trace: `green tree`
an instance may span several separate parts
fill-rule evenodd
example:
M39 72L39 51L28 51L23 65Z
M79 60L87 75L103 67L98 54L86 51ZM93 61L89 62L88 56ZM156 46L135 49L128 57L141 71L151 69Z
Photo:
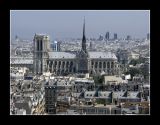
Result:
M143 63L145 62L143 58L138 58L140 59L132 59L129 64L132 65L136 66L134 65L138 64Z
M135 75L139 74L142 74L141 70L137 68L130 68L128 72L129 72L130 75L131 73L131 77L132 79Z
M98 76L94 76L94 80L95 84L102 84L104 80L104 76L102 75L103 76L100 75L96 75Z
M132 59L129 64L132 65L136 66L134 65L139 64L139 60L133 59Z

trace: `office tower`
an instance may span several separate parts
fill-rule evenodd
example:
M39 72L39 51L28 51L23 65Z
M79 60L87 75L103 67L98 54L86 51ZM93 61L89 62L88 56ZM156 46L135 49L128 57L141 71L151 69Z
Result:
M147 33L147 40L150 40L150 35L151 34Z
M117 33L114 33L114 39L113 37L114 40L119 39L117 37Z
M60 42L56 41L54 41L52 47L54 52L55 51L60 51Z
M101 34L98 39L100 41L104 40L103 39L103 36Z
M126 40L131 40L131 36L129 35L128 34Z
M109 32L107 32L105 36L105 39L108 40L109 40Z

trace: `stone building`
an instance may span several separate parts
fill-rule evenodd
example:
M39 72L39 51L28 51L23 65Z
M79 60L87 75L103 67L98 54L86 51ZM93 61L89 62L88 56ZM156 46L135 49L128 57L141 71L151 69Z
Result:
M48 35L39 34L35 34L34 39L34 65L34 71L36 74L38 73L42 74L44 72L49 71L56 74L57 75L61 75L75 73L86 73L95 74L104 72L107 74L111 75L115 75L119 74L119 65L117 61L117 57L113 53L109 52L97 52L89 51L86 49L86 45L85 26L85 22L84 20L83 28L82 47L83 48L79 51L61 52L55 52L51 51L50 46L49 44L50 40Z

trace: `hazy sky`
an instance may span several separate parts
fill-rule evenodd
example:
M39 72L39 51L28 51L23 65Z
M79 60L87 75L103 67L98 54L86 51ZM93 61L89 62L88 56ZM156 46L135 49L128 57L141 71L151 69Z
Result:
M104 36L107 31L109 31L111 35L109 36L113 38L113 33L117 33L119 38L120 37L126 37L126 35L130 35L135 38L142 38L146 37L146 34L149 33L150 19L149 11L117 11L119 10L113 11L95 11L97 10L92 11L86 10L88 11L69 11L65 10L61 11L27 11L19 11L21 10L15 11L15 10L10 12L11 30L11 38L15 40L15 35L23 39L33 39L35 33L44 33L50 35L52 41L56 38L81 38L82 36L82 32L84 16L85 16L86 24L86 37L89 38L98 38L100 34Z

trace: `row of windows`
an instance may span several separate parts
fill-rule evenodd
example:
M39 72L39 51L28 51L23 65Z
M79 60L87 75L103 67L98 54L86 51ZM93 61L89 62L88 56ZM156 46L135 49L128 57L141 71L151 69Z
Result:
M99 94L99 96L106 96L108 94Z
M84 109L83 112L86 112L88 114L108 114L110 112L109 109ZM121 113L120 110L113 109L111 112L113 114L120 114Z
M51 66L54 62L55 65L59 64L59 65L63 64L61 65L65 65L65 62L63 61L51 61L50 64ZM73 65L73 61L70 62L68 61L67 60L66 65L70 65L68 64ZM47 61L47 65L49 62L50 61Z
M86 96L93 96L93 94L86 94Z
M99 62L99 69L100 67L101 69L103 64L103 68L106 68L106 64L108 69L109 67L110 69L110 62ZM97 68L98 66L98 62L95 62L95 68ZM115 63L111 62L111 68L113 68L114 64ZM92 62L92 67L94 64L94 62Z
M60 68L60 67L64 68L65 66L65 62L60 62L58 63L55 61L54 65L53 62L49 63L49 68L50 66L51 68L53 63L53 67L58 67L57 66ZM73 66L73 62L69 62L71 63L67 62L66 65L67 68L72 68Z
M56 61L52 62L52 60L50 64L51 66L54 62L54 65L58 65L56 64L61 65L61 63L63 67L65 64L65 62L63 61ZM110 62L99 62L99 63L100 68L103 64L104 69L105 68L107 64L108 69L110 66ZM66 63L66 66L71 65L73 65L73 61L69 62L68 60ZM95 62L95 65L97 68L98 62ZM111 62L111 66L115 65L114 64L114 62ZM93 60L91 64L93 67L94 63ZM47 63L48 65L48 62Z
M64 73L75 72L75 69L72 70L72 68L64 70L58 70L60 69L56 70L55 67L53 70L58 73ZM50 69L50 72L52 72L52 69Z
M83 112L86 112L88 114L105 114L109 113L108 109L84 109Z

